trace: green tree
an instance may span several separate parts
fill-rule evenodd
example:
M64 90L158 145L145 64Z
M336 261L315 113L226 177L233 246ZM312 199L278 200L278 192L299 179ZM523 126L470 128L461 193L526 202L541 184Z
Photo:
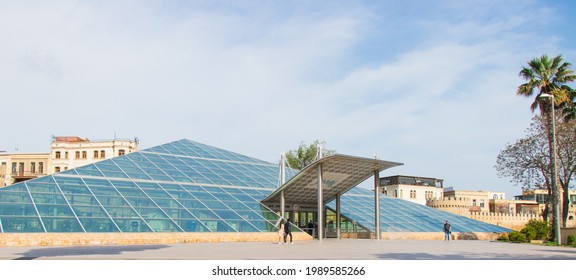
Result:
M526 225L523 230L525 229L529 229L533 232L533 236L529 239L534 240L546 240L549 238L550 234L550 229L547 222L543 221L535 220L530 220Z
M306 145L303 141L297 149L291 150L286 153L286 159L289 167L294 169L301 170L316 160L317 148L320 144L322 148L322 153L323 157L333 155L336 151L323 148L325 143L324 141L315 140L310 145Z
M550 58L546 55L528 61L528 66L524 66L519 73L520 77L528 82L520 85L517 90L517 94L526 97L531 97L535 95L534 100L530 107L532 111L539 108L542 116L547 120L546 124L552 123L552 106L561 113L565 114L566 119L570 117L568 108L573 107L572 99L575 91L567 84L576 81L576 76L571 68L571 63L564 61L562 55ZM549 126L548 140L549 144L550 155L554 154L553 147L553 132ZM552 95L553 98L541 98L545 94ZM558 177L554 182L556 186L560 186ZM553 161L550 161L550 169L553 170L552 166ZM553 215L561 215L558 212ZM561 225L554 225L555 228ZM554 190L559 192L559 188ZM560 200L566 201L565 198ZM549 195L551 189L549 187ZM555 171L556 175L559 172Z
M542 116L534 116L533 121L529 128L525 137L518 140L513 144L509 145L498 154L495 167L499 177L510 177L512 182L516 184L522 185L523 189L541 188L546 188L550 194L551 179L550 156L548 147L549 143L547 139L547 127ZM572 177L576 176L576 120L562 121L558 120L558 124L556 128L557 139L558 171L558 177L559 185L564 191L564 198L562 202L562 222L565 227L568 216L570 204L568 197L569 190L573 187ZM543 215L546 220L550 209L551 196L547 195L548 200Z
M550 59L546 54L539 58L535 58L529 61L527 66L523 67L519 74L527 82L519 86L516 93L521 96L530 97L534 96L534 101L530 107L533 112L538 108L544 116L548 117L551 107L550 100L545 98L540 98L542 94L550 94L554 96L555 107L559 108L572 106L573 89L566 84L576 81L576 76L571 68L571 63L563 61L562 54Z

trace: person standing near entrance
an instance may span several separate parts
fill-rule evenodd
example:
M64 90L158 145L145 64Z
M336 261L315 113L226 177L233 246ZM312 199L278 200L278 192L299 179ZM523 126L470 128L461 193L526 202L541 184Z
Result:
M443 227L444 236L444 240L447 241L451 240L450 239L451 230L451 226L447 220L446 220Z
M281 244L282 239L283 237L285 242L286 241L285 234L285 230L284 219L281 219L280 221L278 233L278 244Z
M290 225L290 219L288 219L286 223L286 225L284 225L284 243L286 243L288 234L290 237L290 244L293 244L292 237L292 235Z
M314 234L314 224L312 220L310 220L307 226L308 232L309 234L313 236Z

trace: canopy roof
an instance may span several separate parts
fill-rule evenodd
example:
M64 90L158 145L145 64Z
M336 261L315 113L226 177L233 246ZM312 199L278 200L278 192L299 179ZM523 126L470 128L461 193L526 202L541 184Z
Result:
M340 154L335 154L316 161L306 167L278 189L262 201L265 202L280 203L281 193L283 190L286 203L299 204L312 204L318 202L318 166L322 165L322 193L324 203L328 203L336 198L337 194L342 194L374 175L375 171L379 172L392 167L404 165L401 163L386 161L376 159L364 158Z

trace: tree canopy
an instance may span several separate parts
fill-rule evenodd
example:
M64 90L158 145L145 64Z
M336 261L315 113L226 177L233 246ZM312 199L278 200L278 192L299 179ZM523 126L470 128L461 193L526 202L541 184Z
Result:
M320 146L322 147L322 154L324 157L335 153L335 150L329 150L324 147L325 141L315 140L311 144L307 145L302 141L298 148L291 150L286 153L286 159L289 167L294 169L301 170L316 160L317 151L317 147Z
M518 75L527 81L518 87L516 94L527 97L535 96L530 108L531 110L540 109L542 119L538 121L536 128L532 127L534 135L530 135L524 139L520 139L515 145L509 146L498 156L497 167L499 174L512 176L513 181L521 181L525 183L536 183L532 180L543 180L546 184L549 196L559 194L560 190L556 187L552 188L551 186L562 186L564 197L560 200L564 208L560 214L555 206L553 225L558 233L559 226L556 217L562 216L565 226L568 213L569 194L568 190L570 179L573 173L569 162L563 162L563 155L556 148L561 140L554 140L558 130L553 127L557 121L555 115L561 115L566 122L562 125L569 125L568 121L576 116L575 102L576 92L568 85L576 80L576 76L571 68L571 63L564 61L562 55L550 58L545 54L538 58L533 58L521 70ZM547 140L548 154L544 153L541 135L542 131ZM551 159L553 155L559 159L560 163ZM541 98L547 95L553 98Z
M571 63L563 61L562 55L550 58L546 55L528 61L528 66L524 66L519 73L520 77L528 82L520 85L517 90L517 94L522 96L529 97L535 95L534 100L530 107L533 112L538 107L545 116L550 110L551 105L545 106L551 102L547 99L539 98L544 94L549 94L554 96L555 107L560 108L568 108L573 107L574 90L567 84L576 80L576 76L571 68Z
M518 140L513 144L508 145L498 154L495 167L499 177L509 177L515 185L521 185L523 189L546 188L550 194L551 180L551 175L549 145L546 120L543 116L534 116L530 128L526 129L527 136ZM558 181L563 190L564 198L562 203L563 211L562 219L565 226L568 213L569 201L569 189L574 187L571 179L576 175L576 120L562 121L560 117L557 117L556 136L557 143L558 169Z

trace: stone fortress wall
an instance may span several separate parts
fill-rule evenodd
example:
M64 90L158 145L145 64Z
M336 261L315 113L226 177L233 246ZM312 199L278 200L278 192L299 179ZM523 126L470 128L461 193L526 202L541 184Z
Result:
M475 212L469 211L471 204L470 198L458 197L446 197L448 198L436 199L432 199L428 200L426 205L434 208L458 215L464 216L476 220L495 225L515 230L520 230L531 220L542 220L542 216L538 215L516 214L508 214L488 212Z

